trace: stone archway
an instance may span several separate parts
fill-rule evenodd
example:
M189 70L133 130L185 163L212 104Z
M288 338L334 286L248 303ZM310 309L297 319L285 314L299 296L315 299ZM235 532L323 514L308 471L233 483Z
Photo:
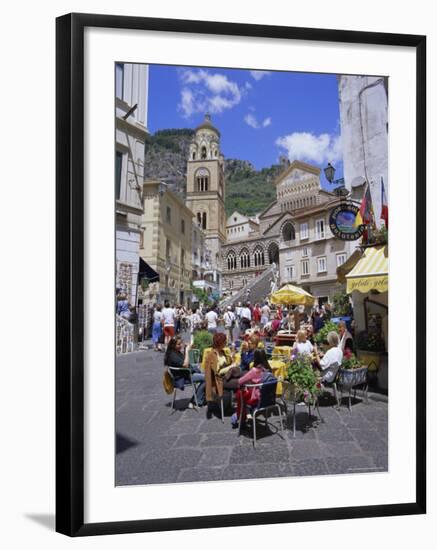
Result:
M276 263L274 264L279 264L279 248L277 243L276 242L272 242L268 247L268 255L269 263L271 264Z

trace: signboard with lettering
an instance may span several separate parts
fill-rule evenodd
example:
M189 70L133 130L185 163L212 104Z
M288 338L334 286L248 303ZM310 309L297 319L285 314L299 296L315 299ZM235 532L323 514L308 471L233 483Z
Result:
M355 226L355 221L359 208L355 205L351 203L344 203L332 208L329 219L330 228L335 237L342 240L351 241L359 239L367 227L364 225Z

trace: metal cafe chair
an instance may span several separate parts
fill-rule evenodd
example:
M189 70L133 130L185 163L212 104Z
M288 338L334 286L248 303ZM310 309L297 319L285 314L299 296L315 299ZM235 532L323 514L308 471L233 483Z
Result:
M194 399L196 409L197 411L198 405L196 391L197 387L195 383L193 382L192 377L191 368L165 366L167 369L172 379L173 383L173 394L170 415L176 411L175 407L175 403L177 390L184 391L185 386L192 386L192 396Z
M334 396L336 403L336 408L339 409L340 407L340 401L338 395L337 377L340 367L339 363L334 362L325 372L324 371L321 381L323 387L333 388Z
M189 363L190 367L192 367L198 369L200 368L200 360L201 356L200 351L201 350L193 348L189 350Z
M241 407L240 412L238 436L241 434L241 424L243 409L245 407L251 412L253 421L253 445L256 449L257 432L256 431L256 423L257 417L261 414L265 416L266 427L268 423L268 415L273 410L277 410L281 432L283 432L283 426L280 406L276 401L276 392L277 382L276 380L272 382L266 382L258 384L248 384L243 387L249 389L259 387L261 393L259 405L255 407L251 407L244 403L243 398L241 393Z

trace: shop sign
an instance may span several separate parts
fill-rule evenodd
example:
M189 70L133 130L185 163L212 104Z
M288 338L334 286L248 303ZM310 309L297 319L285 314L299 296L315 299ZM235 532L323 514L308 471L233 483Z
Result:
M351 241L359 239L367 227L365 225L355 226L355 222L356 216L359 211L359 207L351 203L344 203L339 205L331 210L329 219L330 229L336 238L346 241Z

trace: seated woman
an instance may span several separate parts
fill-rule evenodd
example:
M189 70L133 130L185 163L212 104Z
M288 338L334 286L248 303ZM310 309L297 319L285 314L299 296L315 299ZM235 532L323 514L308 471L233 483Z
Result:
M240 369L243 371L249 371L250 365L254 359L254 353L257 348L260 341L259 336L252 334L247 341L248 347L247 351L242 351L241 356Z
M206 400L208 404L215 401L218 398L222 398L224 389L233 389L232 378L240 373L239 369L232 362L232 356L225 354L224 350L227 340L225 333L216 333L213 337L213 342L212 349L205 351L206 354L204 363L205 367L205 382ZM209 408L207 414L208 418L210 414Z
M164 357L164 365L166 366L180 368L190 368L189 361L189 352L191 348L191 345L186 345L184 354L182 350L184 345L181 337L177 336L170 339ZM203 406L205 403L205 374L192 370L191 376L193 383L199 383L196 390L197 401L199 406ZM185 373L177 374L173 371L172 373L176 381L181 380L183 385L183 380L188 380L188 379ZM193 408L193 398L189 404L189 408Z
M232 428L237 428L239 419L241 413L241 421L244 425L246 418L246 405L255 406L258 406L261 395L260 388L256 387L252 388L241 388L246 384L261 384L265 371L271 371L265 351L257 348L254 352L254 357L253 361L254 365L251 369L238 379L238 389L236 394L237 400L237 411L231 417Z
M302 329L297 332L296 341L293 346L292 352L294 355L298 354L302 354L311 356L313 352L314 348L311 342L307 338L307 331Z
M321 359L316 345L314 348L316 362L322 371L322 382L330 383L334 381L339 368L342 362L343 357L343 353L339 346L339 338L337 333L331 330L326 337L330 348L328 350Z

